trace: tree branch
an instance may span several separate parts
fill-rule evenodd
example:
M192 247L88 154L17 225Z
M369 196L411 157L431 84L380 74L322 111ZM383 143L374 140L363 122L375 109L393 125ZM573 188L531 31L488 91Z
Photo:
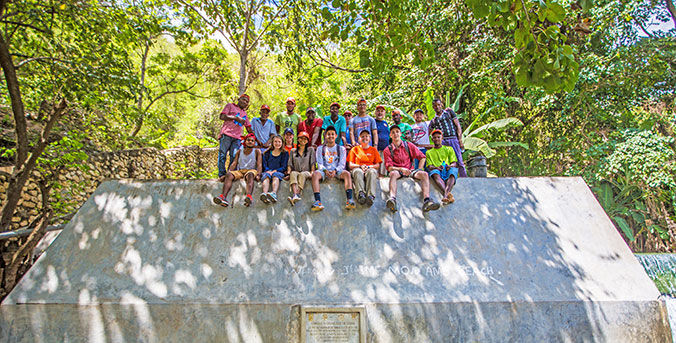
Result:
M29 24L25 23L10 21L6 20L2 20L1 23L6 24L14 25L22 27L30 28L39 32L47 34L49 33L48 31Z
M41 57L37 57L29 58L18 63L15 67L17 70L26 64L31 62L38 61L49 60L66 63L71 63L57 58L51 57L43 56Z
M667 8L669 12L674 23L675 29L676 27L676 8L672 0L666 0L666 2Z
M14 118L15 122L15 131L17 140L16 145L17 151L15 161L15 169L21 168L27 158L28 154L27 122L25 116L25 112L18 80L13 62L7 44L0 33L0 65L4 73ZM1 9L4 4L0 4Z
M249 51L254 48L260 39L267 31L270 26L276 19L291 1L292 0L287 0L280 6L278 10L275 14L269 21L263 29L258 35L252 43L251 46L246 48Z
M647 29L641 21L634 19L635 22L648 37L653 38L654 38L654 35L647 31Z

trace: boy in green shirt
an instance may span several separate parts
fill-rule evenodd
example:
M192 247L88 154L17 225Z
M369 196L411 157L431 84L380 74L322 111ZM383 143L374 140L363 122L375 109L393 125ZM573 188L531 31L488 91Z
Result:
M276 128L276 132L284 132L286 128L291 128L294 133L294 137L297 132L297 127L301 120L300 115L294 112L296 104L296 100L292 97L288 97L286 103L286 111L280 113L276 116L274 121Z
M455 202L451 191L458 177L457 159L454 151L451 147L442 145L443 136L441 130L435 129L430 135L435 146L426 152L426 163L429 175L444 194L444 198L442 199L442 203L446 204Z

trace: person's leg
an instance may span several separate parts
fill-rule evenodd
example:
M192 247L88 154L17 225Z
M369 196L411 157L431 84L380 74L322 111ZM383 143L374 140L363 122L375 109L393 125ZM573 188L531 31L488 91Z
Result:
M299 172L295 171L291 171L290 175L289 176L289 182L291 191L293 195L298 194L299 192L298 185L298 178L300 174Z
M227 196L230 190L231 190L232 184L235 179L235 175L233 173L229 172L228 172L225 177L224 183L222 191L224 198L227 198Z
M432 178L440 190L440 191L444 193L444 198L446 195L446 187L447 187L444 181L440 176L438 173L433 173L432 176Z
M315 171L312 176L311 184L312 184L313 193L319 193L320 191L320 182L322 178L322 175L320 171Z
M355 168L351 172L355 194L357 195L358 199L361 199L361 195L364 190L364 174L363 170L359 168Z
M450 195L455 183L455 177L454 175L450 175L448 180L447 180L445 192L447 198L449 194Z
M218 163L217 161L218 167L218 173L219 179L227 174L226 168L226 157L229 150L229 145L231 141L229 136L223 135L219 140Z
M228 161L229 165L233 162L236 151L240 148L241 143L241 139L231 138L232 141L229 147L228 156L229 156ZM226 166L229 170L229 166L230 165Z
M262 182L262 192L263 194L268 193L269 188L270 184L270 177L265 177Z
M375 193L377 186L378 174L380 173L375 169L368 169L365 176L366 180L366 192L367 196L375 197Z
M255 173L250 172L245 175L246 187L246 194L250 196L253 192L254 187Z
M429 177L426 171L419 171L415 173L414 178L420 181L421 186L422 190L423 199L427 198L430 196L430 192Z
M272 179L272 193L274 193L276 194L279 188L280 182L281 179L277 176L273 176L271 179Z
M346 191L349 190L351 190L353 187L352 177L348 171L344 170L339 176L340 179L343 179L344 183L344 187Z
M390 173L389 188L389 194L390 198L394 198L396 197L397 189L397 181L401 176L400 172L396 171Z
M452 139L444 140L444 141L448 143L448 145L452 147L456 155L457 159L458 169L458 173L460 177L467 177L465 166L463 161L462 152L458 141L457 138L450 138Z
M305 181L309 178L311 178L311 175L309 171L302 171L304 172L300 172L297 178L297 182L299 191L298 193L302 193L304 188Z

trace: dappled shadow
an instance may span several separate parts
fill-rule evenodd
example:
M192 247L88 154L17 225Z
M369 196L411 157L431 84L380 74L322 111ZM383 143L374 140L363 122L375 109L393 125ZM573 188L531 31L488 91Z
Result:
M60 340L50 337L88 337L90 341L177 341L297 342L299 305L361 305L367 307L368 342L527 341L633 341L664 341L665 318L656 291L581 179L524 178L520 179L462 179L454 191L456 202L430 214L422 211L419 185L410 180L400 181L397 212L391 213L385 206L388 179L381 179L375 205L344 211L345 194L339 182L322 183L323 212L311 212L312 192L308 184L302 201L292 208L286 200L288 183L282 182L276 205L266 205L256 200L252 208L243 207L243 183L235 185L232 209L212 205L211 196L218 194L221 185L213 181L104 182L53 244L8 297L2 309L2 331L14 330L10 337L19 337L18 328L32 341ZM48 304L68 304L57 308Z

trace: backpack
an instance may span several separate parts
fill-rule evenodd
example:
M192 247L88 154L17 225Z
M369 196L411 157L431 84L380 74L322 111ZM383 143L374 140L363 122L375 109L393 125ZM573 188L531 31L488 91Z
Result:
M413 159L410 151L409 142L405 141L402 141L402 143L405 147L405 149L409 157L410 162L413 163ZM391 158L394 162L394 146L395 145L391 144L389 146L391 157Z
M340 149L341 146L336 143L338 156L338 161L340 161L341 157L341 153L342 149ZM320 155L322 155L323 157L324 153L325 146L323 143L318 149L318 151L320 147L322 149Z

